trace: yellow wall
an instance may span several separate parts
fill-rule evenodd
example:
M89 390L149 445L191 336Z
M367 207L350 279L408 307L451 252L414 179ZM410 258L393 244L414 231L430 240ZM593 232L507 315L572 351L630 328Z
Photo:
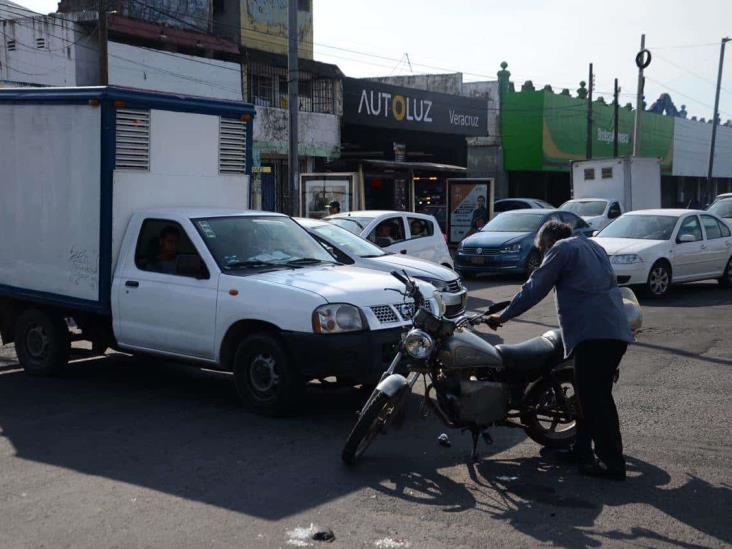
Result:
M287 54L287 40L288 0L241 0L241 12L242 42L245 47L281 54ZM313 60L313 31L312 0L307 0L311 8L307 11L299 10L298 15L298 41L299 57Z

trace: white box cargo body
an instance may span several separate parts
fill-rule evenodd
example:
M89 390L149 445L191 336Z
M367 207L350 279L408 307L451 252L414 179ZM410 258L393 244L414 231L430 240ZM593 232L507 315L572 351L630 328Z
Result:
M659 158L625 157L580 161L573 162L571 167L573 199L592 198L599 198L619 200L626 211L644 209L661 208L661 178L660 163Z
M83 88L7 89L0 92L0 295L68 306L104 314L110 311L110 284L122 238L132 211L148 208L201 206L248 208L253 107L244 103L151 93L113 87Z

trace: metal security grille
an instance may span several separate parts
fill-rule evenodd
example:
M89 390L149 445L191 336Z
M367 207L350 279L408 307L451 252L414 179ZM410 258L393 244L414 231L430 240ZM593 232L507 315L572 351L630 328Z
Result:
M220 118L219 131L219 174L246 174L246 124L238 120L224 118Z
M116 140L115 165L117 169L141 170L145 171L149 170L150 142L150 110L126 109L118 109L116 113Z
M247 100L258 106L288 109L288 96L287 69L259 63L250 63L248 67L247 88ZM328 78L322 78L310 73L302 71L299 74L299 111L335 114L335 80Z
M374 314L379 321L379 322L383 324L388 323L396 323L400 321L396 313L392 307L388 305L380 305L378 306L372 306L371 309Z

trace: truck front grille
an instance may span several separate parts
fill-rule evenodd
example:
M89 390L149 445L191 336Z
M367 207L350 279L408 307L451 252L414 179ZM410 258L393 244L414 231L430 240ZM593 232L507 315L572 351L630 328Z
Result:
M372 306L370 307L379 322L383 324L392 323L398 323L400 320L392 306L388 305L380 305L376 306Z

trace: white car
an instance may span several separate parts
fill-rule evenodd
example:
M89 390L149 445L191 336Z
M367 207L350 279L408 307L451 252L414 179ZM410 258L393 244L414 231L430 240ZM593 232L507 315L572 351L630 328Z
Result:
M453 270L430 261L405 255L386 252L371 242L335 224L320 220L305 218L295 219L304 227L332 253L340 263L390 273L394 271L405 271L412 277L429 283L442 293L446 309L446 316L455 317L464 313L467 296L467 291L458 275Z
M623 205L617 200L610 200L602 198L584 198L582 199L573 199L566 202L559 207L560 210L569 211L581 217L594 230L599 231L603 229L624 213Z
M732 287L732 230L718 217L703 211L679 209L655 209L629 212L620 217L597 235L595 239L607 252L620 285L644 285L652 296L661 297L667 294L672 284L708 279L717 279L723 287Z
M444 236L435 218L430 215L416 213L395 211L365 210L337 214L324 219L366 239L390 252L405 254L435 262L452 269L454 265Z
M494 201L494 214L520 209L556 209L553 205L543 200L532 198L507 198Z

